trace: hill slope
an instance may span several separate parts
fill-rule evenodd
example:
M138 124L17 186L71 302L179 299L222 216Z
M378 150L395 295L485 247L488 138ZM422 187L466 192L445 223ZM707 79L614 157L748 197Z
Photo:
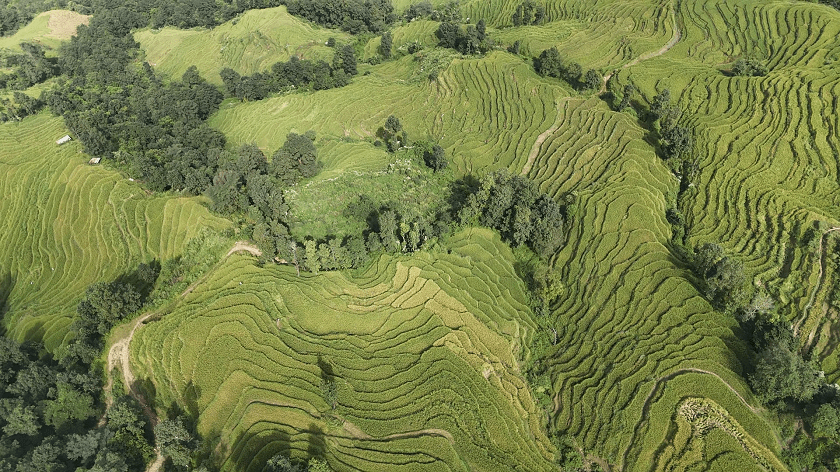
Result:
M78 26L82 24L87 24L89 16L66 10L52 10L38 14L27 26L22 28L13 35L6 37L0 37L0 49L20 50L19 46L20 42L35 42L54 50L58 48L62 41L69 39L75 32ZM47 54L55 55L54 51Z
M168 27L158 30L146 30L135 33L135 38L140 44L146 55L145 59L158 70L174 78L179 78L188 67L195 65L203 77L216 84L222 84L218 73L226 66L242 74L247 75L269 69L275 62L288 60L292 56L308 59L322 59L330 62L334 50L324 45L333 36L339 43L348 42L350 37L345 33L318 27L288 14L284 6L261 10L251 10L237 18L210 30L184 30Z
M151 379L157 387L156 404L163 407L175 399L199 418L199 430L207 437L220 439L214 451L224 470L259 471L268 458L279 452L295 457L324 456L336 470L492 470L552 470L550 446L540 429L540 416L517 365L517 357L534 333L522 283L513 269L511 252L492 231L475 229L459 233L450 241L451 251L382 258L358 274L331 273L296 276L293 267L257 268L250 257L234 256L160 320L138 329L130 348L137 375ZM325 380L337 386L333 397L325 393Z
M94 282L111 280L135 268L138 263L153 259L166 260L179 254L186 242L204 228L222 229L230 224L225 220L212 216L197 198L150 196L136 183L127 182L119 173L86 164L89 157L80 153L81 146L74 142L58 147L54 141L68 133L61 120L43 113L20 122L0 125L0 209L0 267L11 280L5 324L16 339L43 339L50 350L57 348L69 335L67 327L75 313L76 306L87 287Z

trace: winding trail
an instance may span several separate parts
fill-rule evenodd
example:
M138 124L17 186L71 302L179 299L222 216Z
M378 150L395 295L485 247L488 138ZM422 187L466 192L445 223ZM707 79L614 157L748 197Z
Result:
M104 388L107 408L113 403L112 389L113 385L112 371L119 366L122 373L124 385L128 388L130 396L139 402L153 429L158 424L159 418L149 405L139 388L135 377L131 370L129 348L131 341L138 327L154 317L160 316L160 312L151 312L140 316L132 322L131 330L124 336L113 343L108 351L107 364L107 382ZM177 300L181 299L190 293L233 254L237 252L247 252L255 256L261 256L261 252L258 248L244 241L237 241L234 245L221 260L180 294ZM155 448L156 459L147 467L146 472L158 472L162 469L165 459L157 448ZM104 425L105 417L100 418L100 425Z
M830 232L840 231L840 227L834 227L824 231L820 237L817 253L819 256L819 267L817 284L812 291L808 302L804 308L801 315L794 325L793 329L794 337L796 337L803 323L807 320L809 311L812 307L816 296L822 285L824 276L825 254L823 250L823 245L826 237ZM810 348L818 326L815 326L813 330L809 334L808 339L803 347L807 352Z
M663 46L659 50L645 53L639 56L622 66L621 69L625 69L638 64L643 61L648 60L663 55L675 46L681 39L682 35L677 23L674 8L672 3L670 11L673 24L673 34L670 40ZM550 128L540 134L532 147L527 160L521 172L523 176L527 175L531 170L542 145L547 138L556 131L560 124L555 121ZM603 77L603 83L597 95L605 93L608 80L619 70L614 70ZM567 97L562 100L568 100L572 97Z
M674 47L680 40L682 35L676 20L675 12L673 4L670 9L670 14L672 19L673 31L672 38L662 47L659 50L645 53L639 56L622 66L621 69L625 69L636 65L643 61L658 57L664 54ZM619 70L615 70L604 76L602 86L599 94L605 93L608 80Z

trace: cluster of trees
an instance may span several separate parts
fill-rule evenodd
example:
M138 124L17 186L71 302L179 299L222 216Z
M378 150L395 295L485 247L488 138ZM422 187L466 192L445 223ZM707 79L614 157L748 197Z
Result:
M70 326L76 338L68 345L58 350L54 357L46 353L42 345L31 343L20 344L0 335L0 470L23 472L36 471L64 472L81 471L104 472L123 472L144 470L147 462L154 456L151 433L148 423L136 401L126 396L119 397L106 412L101 400L101 371L94 361L101 352L104 336L116 322L139 309L157 277L155 264L141 264L135 272L117 281L92 285L78 307L78 319ZM98 424L104 412L104 427Z
M551 197L540 191L533 181L518 175L511 175L507 170L503 169L486 175L474 185L457 210L457 220L464 225L473 225L478 224L495 229L501 233L502 237L514 247L526 245L542 258L547 258L560 249L565 242L565 227L566 210Z
M320 459L315 458L311 458L305 463L294 462L282 454L277 454L268 460L262 472L330 472L332 470L326 462Z
M437 30L435 34L439 41L439 45L443 47L454 49L463 54L467 55L480 53L483 54L493 48L493 42L486 34L486 26L485 22L482 18L476 25L468 25L465 30L459 24L452 22L442 22Z
M331 65L324 61L302 60L293 56L288 62L277 62L265 73L256 73L250 76L242 76L230 68L223 69L220 74L228 96L235 97L241 100L260 100L273 93L288 89L309 87L314 90L323 90L340 87L348 84L351 76L357 74L357 61L353 45L346 45L336 51Z
M393 44L393 39L392 35L390 31L387 31L382 34L381 39L380 45L378 50L383 59L389 59L391 56L391 51Z
M541 52L540 56L534 59L534 68L540 75L550 77L558 78L567 82L573 87L579 90L597 90L601 85L603 80L600 74L594 70L589 70L584 74L581 66L576 62L565 63L555 46Z
M513 26L534 25L540 25L545 21L546 13L545 7L542 5L538 5L532 0L526 0L526 1L518 5L512 17Z
M0 72L0 88L8 88L14 90L23 90L36 84L41 83L59 74L59 68L55 59L47 58L43 46L33 43L24 42L20 44L22 50L21 54L4 54L0 59L0 65L9 68L14 68L13 72L9 74Z
M212 200L211 209L226 214L245 213L251 226L252 237L263 252L264 261L287 258L299 268L297 245L290 237L289 232L291 216L283 191L301 179L312 177L320 171L321 167L314 142L315 133L309 132L303 135L290 133L282 147L275 152L270 163L262 151L254 144L243 145L235 152L222 151L219 168L207 193Z
M385 124L377 130L377 137L381 139L374 142L374 144L378 146L384 143L388 150L388 151L393 153L402 147L409 145L409 140L407 132L403 127L398 118L391 114L386 120Z
M698 170L699 163L693 153L694 129L683 119L684 115L679 106L671 104L671 96L669 88L665 88L653 97L650 107L651 118L658 127L658 143L663 157L674 172L681 177L681 191L687 188L694 179Z
M325 0L287 0L286 5L290 14L302 17L317 24L331 28L340 28L345 31L355 34L371 32L376 33L384 31L388 25L394 22L397 18L390 0L347 0L343 1Z
M0 123L11 121L17 121L21 120L27 116L32 115L40 111L45 106L42 100L31 97L19 91L14 91L12 100L0 97Z
M411 5L406 10L403 17L408 21L418 18L425 18L435 21L457 23L462 22L462 16L460 8L460 2L457 0L451 1L443 5L436 8L427 0L422 1Z
M218 165L217 158L226 143L224 135L205 124L206 118L217 109L224 96L216 87L206 82L193 67L189 68L179 81L166 82L156 75L148 63L133 64L133 59L140 54L139 46L132 38L130 31L140 20L131 10L121 7L108 14L96 14L88 25L80 26L76 35L62 47L58 65L68 77L43 98L54 113L63 116L67 126L82 143L89 154L106 158L114 157L119 162L127 165L130 173L143 180L154 190L184 190L196 194L205 190L209 185Z
M734 64L732 68L732 73L737 76L764 76L768 73L768 69L766 63L753 57L748 56L739 58Z

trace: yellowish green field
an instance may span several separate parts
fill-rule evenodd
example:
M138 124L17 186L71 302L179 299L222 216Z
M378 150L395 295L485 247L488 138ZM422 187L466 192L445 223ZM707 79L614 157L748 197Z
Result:
M199 417L198 430L207 437L219 438L214 453L223 470L260 471L266 459L281 451L296 457L323 456L337 470L507 470L553 470L551 446L540 429L541 416L523 379L517 358L528 358L527 345L534 332L522 282L514 272L511 250L489 229L460 231L451 241L451 251L382 258L363 271L355 273L300 274L289 266L256 267L253 257L233 256L160 320L138 329L132 344L132 360L139 378L149 377L157 387L156 404L165 407L175 400ZM326 403L320 385L324 375L334 376L337 392L335 410Z
M43 340L52 351L69 338L68 326L75 314L76 306L88 286L96 281L108 281L135 268L138 263L154 259L165 260L177 256L186 242L204 228L221 229L230 225L228 221L209 214L201 199L172 196L151 196L137 183L129 182L120 174L101 167L86 165L89 157L81 153L81 145L75 141L58 147L54 141L68 133L62 120L43 113L18 123L0 124L0 216L0 268L11 277L12 288L8 300L8 311L4 320L10 334L19 339Z
M19 46L20 42L35 42L45 46L53 52L47 52L48 56L56 56L56 50L63 40L69 39L75 33L77 26L88 23L89 17L72 11L64 10L51 10L38 15L26 26L17 31L14 35L6 37L0 37L0 49L20 50Z
M288 14L284 6L270 9L248 11L237 18L210 30L195 29L185 30L169 27L158 30L145 30L135 33L135 38L140 44L145 53L145 59L159 71L174 78L179 78L191 65L195 65L203 77L216 84L222 84L218 73L224 68L229 67L244 75L267 70L276 62L285 61L294 56L305 59L321 59L331 62L334 50L324 45L331 36L339 43L348 43L351 37L343 32L318 27Z

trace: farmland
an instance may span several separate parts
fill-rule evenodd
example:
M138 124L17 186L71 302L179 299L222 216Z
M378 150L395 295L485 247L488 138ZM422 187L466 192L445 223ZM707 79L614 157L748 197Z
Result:
M145 52L145 59L162 73L179 78L189 66L195 65L202 76L213 83L222 84L218 73L226 66L244 75L267 70L276 62L285 61L294 56L304 59L322 59L329 62L332 58L332 49L324 45L331 36L340 42L349 40L349 34L314 26L288 14L284 6L271 9L246 12L239 17L211 30L184 30L168 27L157 30L145 30L135 33L135 37Z
M324 459L333 470L553 470L572 455L604 470L785 470L793 431L811 431L811 424L763 405L748 381L758 358L750 325L738 310L715 309L691 250L712 242L742 262L747 295L764 293L780 326L791 326L804 358L813 360L825 383L840 383L840 242L840 176L837 101L840 90L840 12L817 3L780 1L547 1L542 24L512 27L511 17L521 1L461 1L462 17L485 20L496 46L483 56L436 47L438 22L428 18L392 24L394 58L378 59L380 38L327 29L288 14L285 7L249 11L213 29L142 29L133 33L147 61L164 76L176 79L192 64L215 85L224 66L248 75L295 56L330 61L335 51L324 43L331 37L357 48L360 72L346 86L324 90L291 90L250 102L228 98L206 122L227 136L229 149L253 142L270 157L292 133L314 132L321 172L284 190L291 238L303 243L363 233L370 223L347 210L361 197L427 214L449 203L452 181L501 169L526 177L565 207L565 245L545 261L562 290L545 311L535 307L524 270L528 249L510 247L496 231L463 224L416 253L373 253L364 267L339 271L297 270L298 261L236 253L202 263L210 269L185 291L153 310L125 342L138 389L161 418L183 410L203 439L199 453L220 470L258 472L277 453L297 460ZM83 290L94 281L111 280L145 260L176 258L203 229L242 231L255 210L225 218L207 211L208 198L169 193L156 195L114 170L88 166L79 142L59 147L53 141L67 132L61 121L44 113L0 128L0 290L10 286L5 322L15 339L41 339L54 351L69 339L67 328ZM649 116L653 97L666 88L691 131L696 173L677 171L663 159L662 124ZM395 115L413 141L437 142L445 151L450 167L439 173L425 167L412 145L391 154L378 141L387 117ZM536 74L532 57L553 46L563 59L604 76L603 90ZM761 76L737 76L734 63L752 57L769 69ZM45 20L40 16L19 36L45 35ZM628 84L636 93L623 112L615 107ZM505 50L519 40L519 55ZM28 90L33 97L50 83Z
M135 268L138 263L157 259L161 261L175 257L182 251L183 245L203 228L222 229L230 224L225 220L212 216L197 198L162 196L150 196L136 183L126 181L119 173L87 165L88 157L80 153L81 146L75 141L58 147L54 141L68 133L60 119L42 114L18 123L0 125L0 172L4 176L0 183L0 248L0 265L7 297L5 310L10 334L21 339L44 340L48 348L55 349L71 335L67 328L74 316L77 304L88 285L101 280L110 280Z
M529 320L524 287L513 269L511 252L491 231L475 229L454 235L449 253L422 253L409 257L383 257L362 272L350 274L334 273L296 276L293 267L257 268L251 256L234 256L158 321L138 330L131 347L135 375L149 377L158 387L155 404L182 403L199 418L199 432L220 441L213 448L227 470L258 471L269 457L281 450L298 457L305 451L326 456L334 467L384 471L397 464L412 470L492 470L501 464L533 470L550 470L550 447L540 429L540 415L517 367L517 356L528 356L527 346L536 326ZM320 387L324 376L333 376L338 386L335 409L326 403Z

